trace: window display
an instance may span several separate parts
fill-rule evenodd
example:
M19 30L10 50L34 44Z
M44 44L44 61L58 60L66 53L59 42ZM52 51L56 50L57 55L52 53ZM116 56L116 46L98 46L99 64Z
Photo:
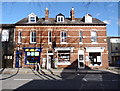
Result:
M66 62L70 61L70 51L58 51L58 62Z
M90 60L92 65L96 65L94 64L100 65L101 63L101 53L97 52L95 53L89 53L89 58Z
M25 59L25 64L28 65L34 65L39 62L40 62L40 55L41 49L39 48L24 48L25 50L25 56L26 54Z

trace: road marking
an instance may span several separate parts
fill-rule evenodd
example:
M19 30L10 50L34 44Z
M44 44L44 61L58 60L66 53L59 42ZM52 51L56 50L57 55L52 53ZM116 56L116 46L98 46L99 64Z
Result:
M16 80L29 80L30 81L34 79L13 79Z
M119 81L117 80L111 80L114 81Z
M87 79L83 78L83 80L87 82Z

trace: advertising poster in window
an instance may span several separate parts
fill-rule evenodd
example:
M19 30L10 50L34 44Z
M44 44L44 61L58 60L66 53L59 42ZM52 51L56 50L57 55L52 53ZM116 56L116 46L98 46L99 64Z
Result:
M38 62L39 62L39 58L40 60L39 55L40 57L39 52L26 52L27 56L26 54L26 60L27 60L26 64L34 64Z

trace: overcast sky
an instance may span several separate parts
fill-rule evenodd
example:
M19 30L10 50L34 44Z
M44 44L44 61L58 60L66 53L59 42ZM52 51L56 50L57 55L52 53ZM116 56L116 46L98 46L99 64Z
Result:
M64 17L69 17L70 15L70 11L73 6L75 10L75 17L77 18L81 18L87 13L91 14L93 17L94 18L98 18L98 19L107 23L107 35L110 36L117 36L118 34L118 2L86 2L6 2L8 3L3 2L2 5L1 10L2 8L2 21L0 23L4 24L8 24L15 23L22 19L22 18L29 17L27 16L31 13L35 13L39 18L43 18L45 14L44 10L45 10L46 6L49 10L49 17L51 18L55 18L55 16L59 13L61 13L66 16Z

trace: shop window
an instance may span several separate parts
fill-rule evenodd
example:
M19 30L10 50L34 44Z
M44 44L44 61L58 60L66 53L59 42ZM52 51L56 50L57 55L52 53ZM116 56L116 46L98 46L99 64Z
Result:
M69 62L70 60L70 51L58 51L58 62Z
M26 63L27 65L31 64L35 64L39 62L40 58L39 59L39 55L40 57L39 52L29 51L31 52L27 51L29 52L26 52Z
M101 53L100 52L96 53L98 52L94 53L89 53L89 58L91 62L92 65L100 65L101 63Z
M25 64L28 65L34 65L38 63L39 61L40 63L40 52L42 52L42 49L40 48L32 47L34 48L30 47L25 47L23 48L25 52Z
M67 41L67 33L63 31L61 33L61 43L66 43Z

